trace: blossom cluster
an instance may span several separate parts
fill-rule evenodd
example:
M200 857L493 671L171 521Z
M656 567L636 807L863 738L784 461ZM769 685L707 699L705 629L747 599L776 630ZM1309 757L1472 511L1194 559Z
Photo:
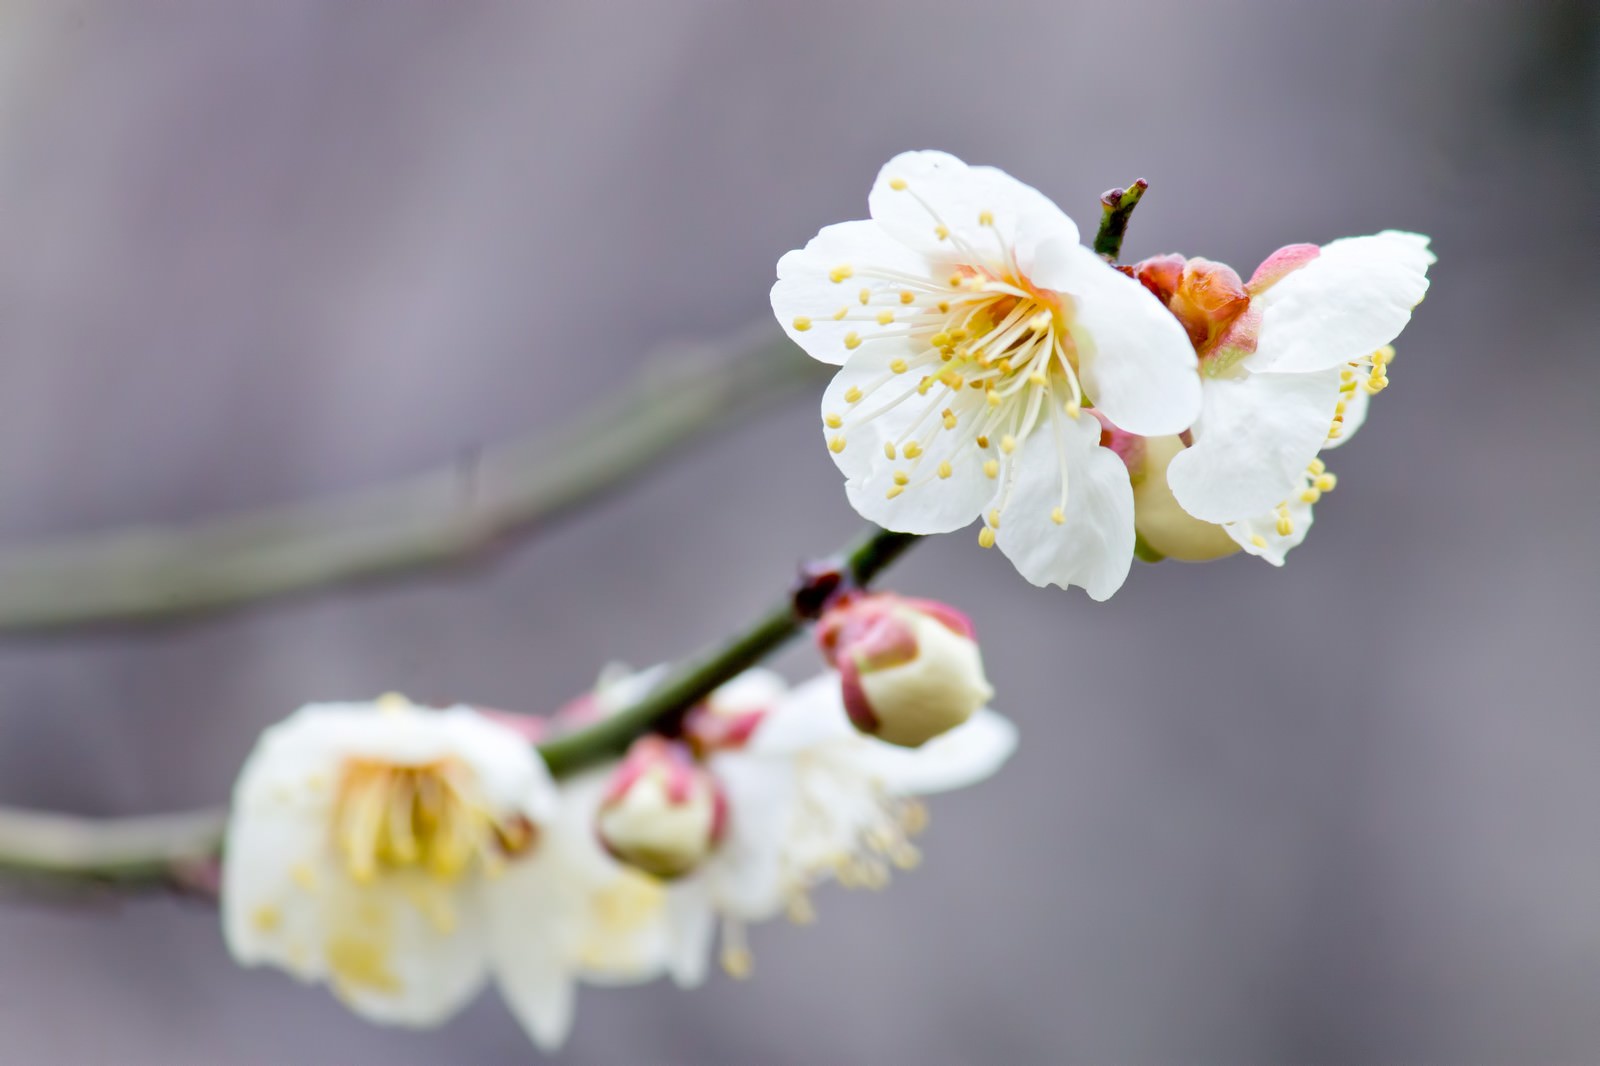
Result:
M224 927L234 957L328 985L353 1010L378 1022L427 1027L453 1016L491 980L536 1043L551 1048L567 1037L578 984L703 983L715 957L735 977L751 972L745 927L782 915L807 922L818 885L878 887L918 861L924 795L970 785L996 771L1017 744L1013 726L986 706L993 694L969 619L941 603L864 590L839 580L789 624L811 619L828 671L794 689L764 670L720 673L696 691L724 683L691 708L671 707L609 762L557 782L532 742L608 719L657 691L661 670L614 677L548 721L466 707L432 711L391 696L370 704L312 704L265 733L237 783L222 873ZM1133 558L1207 560L1242 551L1279 566L1310 529L1313 507L1337 484L1320 453L1346 443L1365 422L1370 398L1386 387L1396 339L1428 289L1428 239L1399 231L1278 249L1246 279L1220 262L1169 253L1120 267L1081 244L1076 224L1039 192L1001 172L928 151L892 158L869 193L870 219L830 225L779 261L770 301L784 329L811 357L839 367L820 405L826 443L854 509L888 531L946 533L980 521L979 544L999 548L1034 585L1079 586L1101 601L1123 585Z
M646 734L619 759L557 783L529 742L530 735L602 718L641 697L659 680L659 670L612 679L548 722L464 707L428 710L393 695L368 704L311 704L265 733L238 779L225 855L222 897L227 944L240 963L278 966L304 981L325 983L354 1011L376 1022L422 1027L442 1023L475 997L490 979L536 1044L550 1049L567 1037L578 983L616 986L667 977L686 987L704 982L714 954L734 977L752 969L744 926L782 915L808 922L815 888L827 882L875 889L915 863L927 813L919 797L972 784L995 771L1016 745L1010 722L982 705L990 693L965 619L939 605L874 596L843 603L829 615L822 642L835 661L848 661L852 681L831 670L793 689L764 669L744 673L694 708L674 735ZM851 723L865 713L915 748L875 738Z
M1165 255L1117 268L1080 243L1077 226L1040 192L993 168L970 166L941 151L899 154L882 169L868 197L870 219L833 224L780 260L770 302L785 331L813 358L840 368L821 401L825 438L855 510L889 530L928 534L957 530L981 518L980 545L999 547L1032 584L1078 585L1101 601L1120 588L1135 556L1204 560L1242 550L1279 566L1310 529L1313 505L1336 484L1319 452L1346 442L1364 422L1369 397L1385 387L1394 341L1427 290L1428 239L1402 231L1281 248L1244 281L1230 267L1203 258Z

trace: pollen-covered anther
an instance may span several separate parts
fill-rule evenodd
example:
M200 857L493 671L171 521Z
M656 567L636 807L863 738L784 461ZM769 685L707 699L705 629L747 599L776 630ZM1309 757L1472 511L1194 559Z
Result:
M978 537L978 542L981 547L986 549L994 547L996 540L995 530L985 525L980 531Z
M1059 506L1052 509L1050 517L1053 523L1057 525L1061 525L1065 523L1065 515L1063 509Z
M895 375L903 374L908 370L909 366L908 362L902 358L896 358L890 362L890 369Z
M949 430L955 429L958 421L956 414L952 409L946 408L942 413L942 422L944 429Z
M937 469L937 476L941 479L947 479L951 477L953 473L953 466L947 461L941 461Z
M828 444L830 451L836 454L842 453L846 447L846 440L844 436L840 435L835 435L829 440Z
M854 331L851 331L846 333L843 339L844 346L848 349L853 350L861 345L861 339L858 333Z
M885 310L879 313L877 317L878 324L885 326L891 325L895 321L893 312Z
M908 187L908 183L904 178L898 177L894 177L889 180L888 184L891 189L895 191L905 191Z
M904 471L896 471L892 476L893 483L901 487L909 484L910 477L908 473Z
M859 402L863 398L863 394L860 388L852 385L846 392L844 398L847 403L852 405Z
M983 470L986 476L991 479L997 478L999 474L999 464L998 460L992 459L984 461Z
M807 316L802 315L794 318L792 322L793 327L796 331L803 332L809 330L812 325L811 319Z
M981 210L978 215L978 222L980 226L991 227L994 225L994 217L992 212L988 210Z
M1004 454L1009 455L1015 451L1017 443L1013 436L1007 434L1002 437L1000 445L1001 450Z
M914 292L910 290L902 290L899 294L899 300L902 305L910 305L914 303L916 298Z
M836 284L841 283L853 276L854 273L853 268L849 263L838 265L830 271L829 277L832 282Z
M937 238L942 241L947 240L950 236L950 229L942 223L935 226L934 231Z
M824 419L825 425L829 428L836 429L841 428L843 424L843 420L842 416L836 413L829 413L824 415Z

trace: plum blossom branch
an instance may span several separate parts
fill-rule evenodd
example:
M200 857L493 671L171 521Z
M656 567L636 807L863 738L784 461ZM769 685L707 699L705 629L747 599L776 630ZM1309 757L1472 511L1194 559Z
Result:
M156 816L104 819L0 808L0 871L112 884L124 888L182 886L191 872L215 860L220 851L227 811L209 810ZM542 744L537 749L555 775L568 774L609 756L623 752L636 737L662 727L800 632L815 607L802 595L793 596L714 649L680 667L638 702L599 722ZM920 538L873 528L832 563L838 577L862 588Z
M1127 189L1114 188L1101 195L1102 216L1098 231L1093 243L1093 250L1109 261L1115 261L1119 255L1128 224L1133 211L1148 188L1148 182L1143 178L1135 180Z
M117 530L53 543L0 549L0 635L51 632L90 624L157 621L240 607L287 594L473 560L653 466L671 450L752 410L781 391L813 379L811 363L766 327L752 327L723 344L685 347L656 354L635 381L563 426L478 452L467 471L460 464L345 496L279 506L184 527ZM553 441L560 441L561 463L550 463Z

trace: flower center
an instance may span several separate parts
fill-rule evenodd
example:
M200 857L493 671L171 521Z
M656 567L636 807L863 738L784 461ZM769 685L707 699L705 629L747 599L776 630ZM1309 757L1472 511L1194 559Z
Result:
M476 864L492 872L503 858L524 853L535 843L536 829L522 814L498 818L484 803L474 773L458 759L445 759L421 765L397 765L374 760L352 759L345 764L336 797L334 819L336 842L351 878L368 883L379 874L413 869L445 882L455 881Z
M838 454L848 446L852 432L907 404L919 410L883 448L887 459L904 464L893 472L889 500L951 478L960 464L975 458L987 478L1002 482L999 503L986 517L980 543L990 547L1012 483L1011 454L1043 420L1053 423L1062 477L1059 506L1051 517L1062 523L1068 486L1059 417L1078 418L1085 404L1072 332L1071 298L1036 288L1019 268L1014 251L995 227L991 211L979 212L980 229L994 238L981 248L958 236L921 198L940 240L950 242L955 262L944 277L921 277L899 271L843 263L830 273L831 281L847 290L852 278L889 284L859 288L854 304L846 300L832 318L863 322L863 330L846 333L843 342L849 351L880 340L913 347L913 355L892 358L881 377L845 392L846 409L825 412L830 448ZM897 185L902 194L917 195L909 186Z

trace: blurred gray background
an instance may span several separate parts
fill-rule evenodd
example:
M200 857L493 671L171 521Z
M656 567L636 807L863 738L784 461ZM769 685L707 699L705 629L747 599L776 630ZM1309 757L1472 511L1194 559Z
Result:
M1283 572L1242 557L1202 567L1140 564L1112 603L1029 586L966 534L925 545L892 575L898 589L950 599L975 616L999 699L1026 739L1009 770L979 789L935 802L926 865L884 894L825 892L816 927L758 929L755 981L586 993L567 1063L1600 1063L1600 589L1595 558L1600 431L1594 255L1600 230L1600 53L1592 4L1523 2L984 3L98 2L8 0L0 10L0 535L6 544L223 512L382 483L551 422L624 382L658 342L719 336L764 315L774 261L825 223L861 215L876 168L902 148L936 147L1011 170L1092 226L1099 191L1142 174L1153 182L1124 252L1206 254L1247 270L1277 246L1403 226L1433 234L1440 262L1371 424L1333 463L1342 483ZM421 700L547 709L586 685L607 658L655 662L722 634L765 604L799 557L831 548L857 527L816 428L814 398L801 395L487 564L184 623L0 641L0 801L92 813L159 811L219 801L259 730L304 701L402 690ZM440 1032L375 1029L278 973L234 969L202 904L160 898L130 904L13 900L0 907L0 1059L17 1064L522 1063L537 1056L492 995Z

